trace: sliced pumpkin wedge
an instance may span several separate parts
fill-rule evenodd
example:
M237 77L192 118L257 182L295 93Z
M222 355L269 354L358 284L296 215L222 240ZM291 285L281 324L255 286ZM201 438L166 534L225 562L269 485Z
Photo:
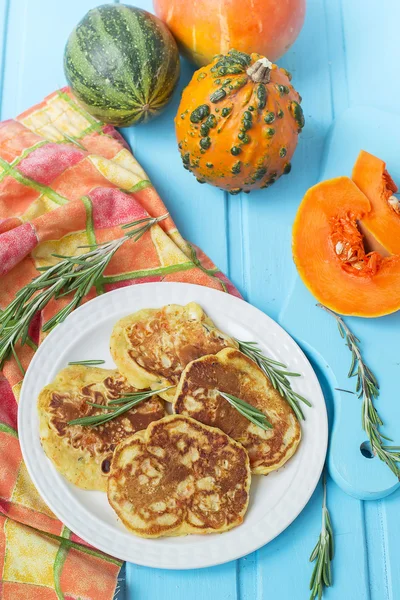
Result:
M365 151L361 151L353 168L352 179L369 200L372 208L363 218L363 224L366 228L386 250L393 254L400 254L400 200L393 195L399 190L387 171L385 162Z
M397 311L400 307L400 256L383 257L377 252L366 253L363 243L363 238L358 228L358 222L371 212L371 203L349 177L340 177L319 183L308 190L298 210L293 229L293 254L295 263L303 281L313 295L324 305L341 314L368 317L380 316Z

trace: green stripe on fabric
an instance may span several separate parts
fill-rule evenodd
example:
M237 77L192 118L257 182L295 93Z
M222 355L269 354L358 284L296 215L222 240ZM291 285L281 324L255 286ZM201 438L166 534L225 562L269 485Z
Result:
M67 548L71 548L75 549L84 553L106 561L120 567L123 565L123 561L105 554L100 551L94 550L96 549L89 548L84 545L59 536L36 528L31 526L24 523L22 526L32 530L41 535L48 538L53 539L60 542ZM0 515L6 518L10 518L9 517L0 510Z
M58 96L65 100L75 111L82 115L85 119L91 123L91 127L96 130L102 132L102 125L98 121L71 99L69 95L62 91L58 89Z
M11 165L1 158L0 159L0 164L3 168L8 169L8 174L20 183L38 191L42 194L44 194L49 198L59 205L63 205L68 203L68 199L60 195L50 188L22 175L19 171L11 166Z
M31 147L26 149L22 152L20 156L16 157L11 163L7 163L7 166L8 165L0 175L0 181L2 181L9 173L11 169L17 165L32 152L38 148L48 143L47 141L41 141L43 142L39 142Z
M208 269L202 265L200 261L197 256L195 248L189 243L191 242L187 242L188 247L189 246L191 254L191 259L195 265L207 274L213 277L216 273L220 272L220 269L217 267L211 268L213 269Z
M156 275L166 275L172 273L189 270L196 266L191 262L172 265L165 267L160 267L152 269L145 270L135 271L114 276L106 276L102 278L102 283L114 283L123 281L131 279L136 279L142 277L146 277Z
M68 548L66 548L63 541L61 541L60 546L58 550L54 561L53 568L53 572L55 591L59 600L65 600L64 594L61 588L61 582L60 582L62 570L68 553ZM65 539L69 539L71 532L66 526L64 526L61 533L61 537Z
M91 200L86 195L81 198L85 207L86 213L86 232L88 239L88 243L92 246L96 246L97 242L95 235L93 220L93 208ZM103 285L101 280L98 280L95 285L98 296L104 293Z
M148 180L142 180L133 186L127 191L130 193L137 192L148 187L152 186L151 182Z
M83 196L81 199L85 207L86 213L86 231L88 239L90 245L97 245L93 223L92 205L91 201L87 196Z
M18 439L18 434L16 430L10 426L4 423L0 423L0 431L11 435L17 439Z

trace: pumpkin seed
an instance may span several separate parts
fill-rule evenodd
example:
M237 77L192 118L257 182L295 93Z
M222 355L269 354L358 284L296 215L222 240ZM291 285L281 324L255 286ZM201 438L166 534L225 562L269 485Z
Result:
M264 121L268 124L272 123L275 120L275 116L274 112L267 112L267 113L264 118Z
M336 254L338 255L342 254L344 247L343 243L339 241L338 241L335 247Z
M388 202L391 208L398 214L400 214L400 200L393 195L388 198Z
M226 91L223 89L221 88L217 90L210 95L210 100L212 103L216 103L220 101L226 96Z
M235 156L241 153L242 150L241 149L239 146L233 146L231 149L231 154Z
M198 123L205 119L210 113L210 109L208 105L204 104L199 106L194 110L193 110L190 116L190 121L193 123Z

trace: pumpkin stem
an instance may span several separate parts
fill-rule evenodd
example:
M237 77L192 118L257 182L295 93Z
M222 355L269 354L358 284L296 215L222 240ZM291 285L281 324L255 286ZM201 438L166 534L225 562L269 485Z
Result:
M258 83L262 83L267 84L270 80L270 74L272 67L272 63L266 58L264 57L259 59L254 63L247 69L247 75L251 78L253 82Z

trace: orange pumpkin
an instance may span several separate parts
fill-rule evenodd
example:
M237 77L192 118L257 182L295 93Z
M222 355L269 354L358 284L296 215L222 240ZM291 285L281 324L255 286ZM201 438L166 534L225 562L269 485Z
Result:
M271 61L275 61L284 54L296 39L303 25L306 0L252 0L251 6L241 0L198 0L194 1L184 0L154 0L153 3L156 14L166 23L186 56L199 66L208 64L216 54L224 54L232 47L247 53L254 52L267 56Z
M193 172L201 183L206 182L233 193L267 187L273 183L283 174L289 173L291 168L290 161L297 145L298 135L304 125L304 117L300 104L301 98L290 83L291 76L287 71L276 66L258 54L247 54L232 50L226 55L216 57L211 64L196 71L190 83L184 90L175 120L177 139L184 167Z
M398 189L386 169L386 164L381 160L365 151L361 151L353 169L352 179L369 200L372 208L363 219L363 224L366 228L386 250L393 254L400 254L400 201L394 195Z
M362 236L358 229L358 221L371 214L371 205L369 201L352 180L346 177L340 177L317 184L308 190L298 210L293 229L293 252L294 260L301 278L312 294L323 304L338 313L366 317L375 317L391 313L400 309L400 255L384 257L375 251L367 254L364 248Z

